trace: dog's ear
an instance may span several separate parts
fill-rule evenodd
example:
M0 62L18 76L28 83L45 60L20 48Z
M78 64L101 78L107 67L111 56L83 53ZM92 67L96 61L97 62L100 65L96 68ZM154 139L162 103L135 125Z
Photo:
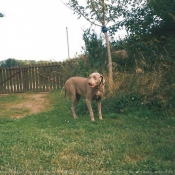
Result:
M104 86L105 84L105 80L103 76L104 75L100 75L101 79L101 82Z

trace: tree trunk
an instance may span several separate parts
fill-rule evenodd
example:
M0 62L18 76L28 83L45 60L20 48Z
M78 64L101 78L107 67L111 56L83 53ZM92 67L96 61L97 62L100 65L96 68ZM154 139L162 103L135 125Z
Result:
M108 57L108 63L109 77L109 84L110 90L112 88L113 80L113 76L112 65L112 61L111 52L110 45L107 32L104 33L105 36L107 49Z
M109 90L112 91L113 87L113 78L112 65L112 61L111 52L110 45L108 37L107 30L105 23L105 5L104 0L102 0L102 8L103 14L102 25L102 29L105 36L107 49L108 57L108 64L109 78L109 82L108 80L109 84ZM103 30L103 26L104 28L106 30Z

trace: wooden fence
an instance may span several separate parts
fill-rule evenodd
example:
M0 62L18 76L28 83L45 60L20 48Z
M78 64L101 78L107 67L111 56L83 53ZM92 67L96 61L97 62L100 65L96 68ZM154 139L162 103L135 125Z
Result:
M60 88L63 86L66 78L65 73L63 66L59 63L53 63L55 64L49 63L51 64L37 65L21 67L4 68L0 68L0 94L16 93L20 93L28 91L35 91L39 92L48 91Z

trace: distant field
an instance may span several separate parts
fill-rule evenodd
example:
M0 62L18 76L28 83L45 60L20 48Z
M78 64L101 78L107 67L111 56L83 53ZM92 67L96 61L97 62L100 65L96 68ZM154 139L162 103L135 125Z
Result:
M136 112L128 114L106 113L102 114L104 119L100 121L96 118L96 122L91 122L88 114L78 113L79 119L74 120L70 110L70 100L64 99L63 95L58 91L43 95L36 104L32 95L38 95L33 93L27 94L17 94L0 96L0 174L61 174L120 174L128 175L133 174L175 174L175 116L155 116L149 111L143 112ZM17 104L25 104L26 100L34 104L28 108ZM40 103L40 110L33 112L30 109Z

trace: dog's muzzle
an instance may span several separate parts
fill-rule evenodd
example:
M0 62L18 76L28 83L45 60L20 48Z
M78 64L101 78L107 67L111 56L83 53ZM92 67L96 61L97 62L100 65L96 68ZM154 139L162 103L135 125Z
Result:
M93 84L92 84L88 82L88 83L91 88L95 88L97 86Z

